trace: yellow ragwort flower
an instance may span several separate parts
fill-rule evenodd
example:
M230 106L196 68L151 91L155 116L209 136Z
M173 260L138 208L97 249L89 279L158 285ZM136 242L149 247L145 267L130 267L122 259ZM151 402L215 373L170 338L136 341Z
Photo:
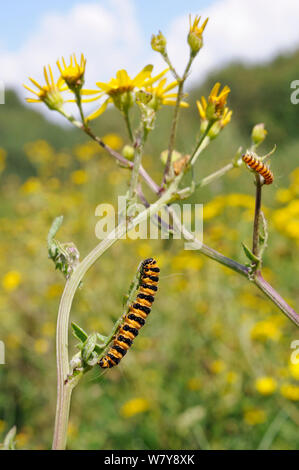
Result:
M108 83L102 82L97 82L96 84L100 90L96 99L98 99L105 95L109 96L98 110L97 110L88 117L88 121L94 119L101 115L106 110L108 103L113 102L115 106L123 112L126 112L133 104L132 91L136 88L142 88L147 83L151 82L150 78L153 67L152 65L148 65L132 79L130 77L125 69L119 70L116 74L116 78L112 78Z
M77 61L76 56L74 53L73 56L70 56L70 63L68 66L62 56L62 60L63 68L60 64L59 60L56 62L62 78L71 90L81 89L84 83L84 77L86 64L86 60L83 54L81 54L80 65Z
M232 113L226 105L227 97L230 92L230 88L228 86L224 86L223 90L219 93L220 86L221 86L219 82L217 82L212 89L207 101L203 95L201 98L201 102L199 99L196 103L202 121L207 121L211 122L216 121L220 121L222 126L223 127L229 123L231 118Z
M200 27L199 28L199 23L201 19L201 17L196 15L196 16L193 22L192 23L191 16L190 14L189 16L189 25L190 25L188 37L188 43L191 49L193 56L197 54L203 45L203 40L202 38L203 32L206 26L209 19L210 18L206 18L206 19Z
M46 84L42 86L33 78L29 77L29 80L37 87L38 91L32 89L26 85L23 85L27 90L36 95L36 98L28 98L25 100L29 103L35 103L44 102L50 109L55 110L60 110L62 107L64 101L61 92L68 90L64 87L62 78L60 77L56 83L55 83L51 67L49 64L48 69L48 73L46 67L43 68L45 80Z
M152 100L149 102L148 106L152 107L156 111L164 105L176 105L177 93L168 93L179 85L177 81L175 81L167 85L166 86L167 79L163 78L155 87L152 86L154 82L153 81L145 87L145 91L149 93L153 96ZM189 107L189 104L181 100L180 105L182 107ZM169 70L167 69L161 73L158 77L155 77L154 81L157 81L159 76L159 78Z

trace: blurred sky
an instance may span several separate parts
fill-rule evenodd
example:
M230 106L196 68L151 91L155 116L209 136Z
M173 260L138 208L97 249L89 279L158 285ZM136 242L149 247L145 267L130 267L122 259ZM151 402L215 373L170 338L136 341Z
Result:
M119 68L126 68L130 75L134 75L146 64L153 63L158 71L165 66L157 53L152 52L150 45L150 35L161 29L167 38L169 54L180 72L187 60L188 50L186 39L188 28L188 13L199 14L210 19L204 34L204 46L192 68L191 83L200 83L211 70L236 60L248 63L258 63L270 60L280 53L291 51L299 46L299 0L119 0L55 0L47 1L25 0L11 0L2 4L0 36L0 80L4 81L7 87L12 86L23 95L22 83L26 82L29 75L42 81L42 66L51 62L55 70L55 61L63 55L67 57L74 52L78 54L84 52L88 60L88 66L86 76L87 86L94 87L95 81L107 81Z
M33 0L19 0L7 2L1 9L1 19L0 42L7 50L15 50L21 46L22 42L26 40L32 31L38 27L41 17L52 12L59 12L63 14L70 10L76 5L87 5L91 3L96 3L103 5L109 3L104 1L93 2L90 0L51 0L50 2ZM166 28L173 19L179 15L187 15L191 11L198 11L212 3L214 0L190 0L186 1L178 0L162 0L159 2L144 0L134 0L137 16L145 36L150 37L153 32L153 27L157 29L162 28Z

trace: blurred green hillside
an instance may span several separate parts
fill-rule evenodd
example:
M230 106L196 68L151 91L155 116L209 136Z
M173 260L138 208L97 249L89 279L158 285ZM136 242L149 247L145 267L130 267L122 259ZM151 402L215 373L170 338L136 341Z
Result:
M195 252L185 250L180 240L121 240L112 247L88 273L74 300L71 317L87 331L108 334L122 309L122 302L140 261L149 256L157 257L161 270L159 291L147 323L128 354L119 366L106 373L98 369L87 375L75 391L71 412L68 447L75 449L299 449L299 367L290 362L291 341L298 339L298 329L250 283ZM129 176L128 170L118 167L106 153L78 130L53 124L39 112L39 105L24 106L11 90L6 97L6 105L0 107L0 340L5 341L7 365L0 367L0 440L12 425L17 424L17 448L46 449L51 445L56 395L55 330L57 310L65 281L47 257L46 237L53 218L64 213L65 219L58 237L61 241L74 241L83 256L98 243L95 234L95 208L101 202L116 202L117 195L126 193ZM299 107L290 103L290 82L299 78L299 52L292 56L278 58L271 64L247 68L236 64L215 72L199 89L189 92L190 108L182 111L177 146L178 151L191 152L200 123L195 102L202 94L207 95L216 80L231 87L229 105L234 112L232 121L211 144L198 162L197 177L207 175L231 160L240 145L249 147L252 125L264 121L269 134L260 151L266 154L276 142L278 149L270 163L275 175L274 184L264 189L264 210L270 226L270 239L264 262L264 275L296 309L299 305L298 277L299 217ZM251 242L254 207L253 176L244 167L234 170L213 184L196 192L193 201L204 202L204 243L245 264L241 241ZM166 148L173 109L161 110L156 127L146 148L144 164L155 180L160 181L163 168L158 154ZM92 124L98 134L119 152L127 141L124 126L118 112L110 109ZM74 353L75 340L69 340Z

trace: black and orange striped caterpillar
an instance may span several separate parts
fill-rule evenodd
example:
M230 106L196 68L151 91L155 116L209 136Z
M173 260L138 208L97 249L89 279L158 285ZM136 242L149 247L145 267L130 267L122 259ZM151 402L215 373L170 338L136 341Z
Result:
M150 258L143 261L140 270L140 281L136 299L129 307L128 312L124 318L123 322L112 344L109 348L106 354L99 362L100 368L111 368L119 364L120 360L124 357L128 350L131 346L140 329L145 323L147 317L151 310L152 303L154 302L154 297L158 289L157 285L159 280L159 275L160 269L158 268L156 260Z
M272 183L274 179L274 175L266 165L251 154L247 153L247 154L242 155L242 158L245 163L252 169L261 175L264 179L265 184L268 185Z

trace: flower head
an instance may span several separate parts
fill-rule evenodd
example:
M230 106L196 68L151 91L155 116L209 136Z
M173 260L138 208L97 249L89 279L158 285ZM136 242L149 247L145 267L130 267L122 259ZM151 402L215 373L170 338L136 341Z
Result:
M203 37L202 39L203 32L207 24L209 18L206 18L206 19L200 27L199 28L199 23L201 19L201 17L200 16L196 16L192 24L191 15L189 15L189 19L190 27L188 37L188 43L190 47L191 51L191 53L195 56L203 46Z
M164 54L166 50L166 47L167 43L166 39L163 35L161 31L158 31L160 32L156 35L152 35L151 42L151 46L153 50L162 54Z
M62 78L71 90L81 89L84 83L84 77L86 64L86 60L83 54L81 54L80 65L77 61L76 56L74 53L73 56L70 56L70 63L68 66L62 56L62 60L63 68L60 64L59 60L56 62Z
M115 106L123 112L127 112L129 108L133 105L133 98L132 93L135 88L141 88L150 77L153 67L152 65L147 65L134 78L130 78L126 70L119 70L116 75L116 78L112 78L108 83L102 82L97 82L96 84L100 90L97 99L102 97L104 94L109 96L100 108L88 117L88 121L94 119L101 115L106 109L109 102L113 102Z
M207 125L208 122L212 123L218 121L220 126L220 130L228 124L231 120L232 112L226 105L226 101L229 93L230 93L230 89L228 86L224 86L223 90L219 92L220 87L220 83L216 83L213 87L207 101L203 95L200 100L197 100L196 104L202 121Z
M145 90L152 95L152 99L148 105L156 111L162 107L162 105L176 105L177 93L170 93L170 91L177 87L178 83L179 82L175 81L167 85L166 84L168 79L164 78L155 86L153 86L153 80L148 84L146 85ZM157 76L154 80L156 81L169 70L167 69ZM188 103L181 101L180 106L183 107L189 107Z
M63 98L61 92L67 90L63 85L63 81L60 77L56 83L55 83L51 67L49 64L48 69L48 73L46 67L43 68L46 85L42 86L33 78L29 77L30 81L35 85L38 90L37 92L26 85L24 85L25 88L36 96L36 98L27 98L26 101L32 103L44 102L50 109L57 110L61 109L63 104Z

